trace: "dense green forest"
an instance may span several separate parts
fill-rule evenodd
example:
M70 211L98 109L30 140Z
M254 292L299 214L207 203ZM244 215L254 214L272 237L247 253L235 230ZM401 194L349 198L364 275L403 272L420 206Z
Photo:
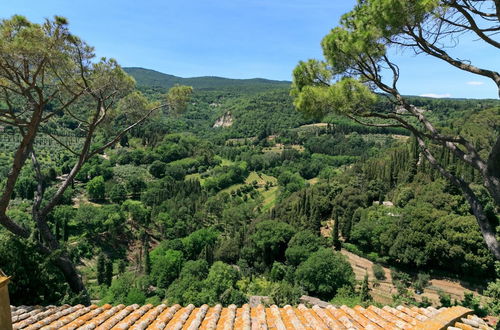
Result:
M303 294L341 305L375 304L370 292L379 282L357 281L345 250L374 261L373 272L379 281L386 276L381 266L391 267L391 279L398 292L391 297L394 304L449 306L454 303L473 308L477 314L499 314L500 267L483 239L478 223L462 191L448 181L425 157L418 136L401 127L373 127L336 114L328 114L320 120L295 110L289 83L260 79L238 80L213 77L181 78L139 68L122 69L114 60L103 59L92 65L93 51L80 40L64 33L68 22L58 16L45 26L47 38L29 47L43 47L48 40L59 46L49 58L67 71L83 71L76 77L60 71L50 81L62 81L59 89L50 85L38 95L42 101L36 103L21 83L5 86L6 95L12 91L20 95L0 100L7 114L0 131L0 186L4 192L0 202L0 269L12 277L10 296L13 305L81 303L142 304L245 304L251 296L267 296L267 303L296 305ZM468 137L481 155L489 153L500 131L500 103L496 100L439 99L408 97L438 128ZM499 226L498 211L485 189L479 171L459 161L454 154L436 144L430 147L446 170L467 181L481 201L490 222ZM481 295L466 294L462 301L452 301L444 292L438 302L420 297L431 276L466 282L480 288ZM20 29L35 41L41 29L20 17L2 23L0 32ZM383 93L373 97L373 108L380 112L392 106ZM32 106L35 120L24 126L26 103ZM45 82L29 74L23 77L22 69L17 74L36 86ZM15 42L20 35L13 33L11 48L24 50L25 44ZM38 135L30 136L24 128L38 124ZM80 57L58 55L68 47ZM35 58L35 64L44 69L45 62ZM0 56L0 65L11 58ZM379 124L379 118L370 118L372 124ZM0 43L0 52L8 48Z
M484 285L494 278L494 260L484 245L476 223L460 192L442 179L421 157L414 139L404 131L396 128L370 128L336 116L329 116L324 124L316 124L294 110L287 89L280 84L260 90L258 82L250 81L237 88L220 86L216 78L213 88L195 89L186 112L176 118L161 114L133 130L111 149L93 158L82 167L71 187L49 216L49 225L83 276L90 298L105 303L202 303L244 304L252 294L268 296L276 305L295 304L302 294L345 303L372 303L362 284L355 281L352 269L345 257L332 249L336 241L324 231L333 225L344 248L410 274L406 286L416 284L418 274L445 274L450 277L476 279ZM12 276L11 297L15 304L62 303L77 300L50 259L34 251L32 241L19 239L2 230L0 261L5 272ZM500 123L500 108L495 100L441 100L414 98L416 102L444 125L455 126L477 138L477 143L489 148L496 127L485 130L483 123ZM72 155L42 135L39 139L44 186L48 194L62 177L69 172ZM30 227L28 208L36 186L33 167L25 166L15 188L15 202L8 212L11 217ZM153 101L167 89L155 86L158 76L141 70L137 80L143 82L138 88ZM0 171L5 175L9 169L13 147L11 129L6 126L2 138L2 161ZM441 156L458 173L474 179L477 173L462 167L448 152ZM215 122L228 111L233 118L229 127L213 127ZM59 133L72 128L71 119L62 117L56 127ZM405 299L417 303L405 289L394 301ZM381 205L390 200L394 206Z

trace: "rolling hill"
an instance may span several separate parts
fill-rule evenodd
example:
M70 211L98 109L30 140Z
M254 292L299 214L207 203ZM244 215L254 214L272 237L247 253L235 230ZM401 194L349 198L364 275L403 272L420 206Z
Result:
M148 69L135 67L125 67L124 70L129 74L134 77L139 87L158 88L168 89L176 84L191 86L196 89L207 90L221 89L230 87L235 88L258 90L262 90L278 88L288 88L291 82L287 81L283 81L269 80L260 78L248 79L234 79L211 76L184 78Z

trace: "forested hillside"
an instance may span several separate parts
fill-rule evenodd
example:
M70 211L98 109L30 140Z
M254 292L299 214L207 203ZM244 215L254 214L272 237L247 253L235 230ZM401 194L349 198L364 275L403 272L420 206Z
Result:
M295 303L303 292L328 300L361 302L355 284L353 274L345 260L326 249L334 244L328 230L337 230L345 248L384 264L412 271L402 287L411 285L415 270L461 278L483 278L485 284L494 270L493 259L485 247L475 223L459 192L441 179L420 156L414 140L404 130L371 128L334 116L326 119L327 123L314 125L293 109L288 91L280 86L261 92L242 87L237 91L214 86L212 90L195 90L186 113L176 117L159 115L133 131L115 147L83 166L70 190L50 215L50 224L84 277L91 299L111 303L176 302L184 304L223 303L244 303L249 295L268 295L278 304ZM41 263L41 255L30 253L30 246L9 236L2 247L4 258L19 260L5 269L20 280L35 263L42 275L38 281L14 282L11 297L20 304L68 301L63 281L47 262ZM488 149L495 127L484 130L484 123L500 123L500 114L496 101L442 100L415 98L415 102L445 124L451 123L478 138L477 143ZM69 169L65 162L71 155L61 148L55 153L49 152L55 145L53 141L45 146L40 140L48 192ZM33 172L28 165L16 187L16 206L10 209L11 216L29 225L22 212L33 196ZM232 126L214 128L213 123L228 111L233 118ZM152 86L141 86L150 99L159 99L160 93L151 90ZM475 173L457 165L456 172L474 178ZM405 288L394 299L414 299ZM339 279L324 289L325 280L332 276ZM9 157L6 151L2 171L7 172ZM443 154L450 166L455 166L452 155ZM37 296L26 296L29 287L37 290ZM3 146L12 147L5 132ZM316 274L324 266L332 273Z
M477 314L498 314L495 259L484 242L481 231L462 192L441 176L423 155L416 136L402 127L372 127L333 113L323 117L321 121L295 110L288 83L260 79L234 80L213 77L180 78L145 69L129 68L124 71L116 62L104 59L96 66L72 57L64 57L65 70L49 76L60 84L38 105L38 135L30 136L16 120L2 121L0 136L0 187L6 191L0 205L5 205L0 232L0 266L12 279L10 290L12 305L23 305L76 303L149 304L245 304L251 296L264 296L267 303L296 305L304 294L340 305L374 304L377 300L369 292L388 276L380 265L391 268L390 276L396 290L390 298L394 304L448 306L457 302L474 309ZM481 155L490 152L500 129L500 103L495 100L436 99L412 97L408 99L445 131L468 136ZM439 161L457 176L472 182L472 188L481 197L492 223L498 226L498 215L482 184L479 171L462 163L450 152L432 145ZM431 277L459 281L474 290L453 301L445 291L437 301L425 296ZM339 250L343 248L373 261L377 281L356 281L352 266ZM16 95L14 106L2 98L1 104L15 113L33 100ZM376 95L373 107L382 112L390 106L385 95ZM85 44L75 44L70 52L89 51ZM66 21L52 21L54 30L66 28ZM22 18L13 18L13 27L26 26ZM26 25L29 33L42 33L33 25ZM69 70L82 70L81 75L65 76ZM35 86L45 83L29 74ZM37 58L33 59L40 68L49 68ZM59 35L46 37L57 43ZM370 118L372 124L380 123L379 118ZM52 93L63 101L53 101ZM20 47L14 40L11 47Z
M234 79L218 77L203 77L183 78L148 69L141 68L125 67L124 71L133 76L137 83L138 87L161 88L159 89L167 90L176 84L183 85L188 85L200 90L219 90L224 88L237 89L242 89L247 93L253 91L261 91L272 88L281 87L288 87L292 83L288 81L277 81L259 78L249 79Z

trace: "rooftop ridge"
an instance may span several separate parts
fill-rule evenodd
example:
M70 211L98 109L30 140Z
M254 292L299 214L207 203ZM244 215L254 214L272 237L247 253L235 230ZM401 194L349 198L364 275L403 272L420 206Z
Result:
M325 307L315 305L309 308L302 304L295 307L288 305L282 308L275 305L270 306L258 305L252 308L247 303L241 307L233 305L227 307L203 305L198 308L192 304L184 307L177 305L168 306L164 304L156 306L149 304L141 306L136 304L128 306L121 304L116 306L106 305L100 306L95 305L87 306L80 305L72 306L11 306L13 329L41 329L45 330L60 329L187 329L295 329L433 329L492 329L487 326L486 322L473 314L472 310L459 306L437 309L430 307L426 308L399 306L395 308L387 306L380 308L373 306L365 308L361 306L350 307L329 305Z

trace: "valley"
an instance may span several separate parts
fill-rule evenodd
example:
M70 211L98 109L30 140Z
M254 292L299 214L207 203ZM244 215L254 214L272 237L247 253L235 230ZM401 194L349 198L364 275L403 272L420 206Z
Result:
M498 72L477 67L442 50L460 46L439 44L458 37L474 17L465 15L461 21L448 21L472 10L458 2L420 1L414 2L360 1L322 40L323 59L300 60L291 72L291 81L259 78L239 79L206 75L181 77L144 67L122 67L116 59L102 56L85 40L71 33L67 18L56 16L37 23L17 14L0 22L0 288L10 281L0 313L14 318L14 329L30 326L55 328L73 323L87 328L120 326L197 327L228 328L270 324L280 329L309 327L334 328L339 321L348 328L396 326L402 329L427 324L441 327L494 324L500 312L500 137L500 101L496 98L452 98L450 93L415 93L422 96L405 95L399 88L400 69L389 49L409 47L417 57L422 53L500 85ZM490 45L497 26L484 31L472 24L470 30ZM483 15L474 7L473 14L494 23L496 14ZM467 89L482 88L483 81L468 81ZM205 60L231 64L225 57L209 58Z

